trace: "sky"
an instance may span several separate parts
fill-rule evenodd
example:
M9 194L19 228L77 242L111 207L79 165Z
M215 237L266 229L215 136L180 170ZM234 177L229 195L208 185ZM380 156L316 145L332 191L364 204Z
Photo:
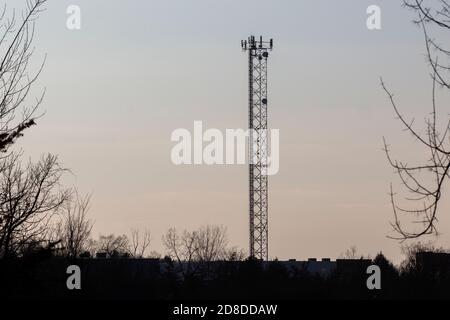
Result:
M269 179L269 257L278 259L337 258L349 247L356 246L361 254L375 256L380 250L397 263L401 258L401 243L389 238L393 216L388 192L390 183L402 190L382 151L384 135L388 140L396 157L412 161L423 152L401 128L380 85L381 76L394 93L402 112L421 121L429 112L431 84L424 56L425 51L422 32L411 21L414 17L399 1L353 0L332 1L216 0L128 0L51 0L37 22L35 62L39 62L47 53L46 65L35 89L47 88L41 111L46 115L16 144L26 155L36 160L42 153L57 153L61 162L72 171L64 183L78 187L79 192L92 194L90 214L95 223L93 235L129 233L131 228L150 229L152 236L151 250L165 253L160 239L168 228L194 229L207 224L219 224L227 227L230 244L248 249L248 168L244 165L209 166L174 166L169 155L175 143L170 140L171 133L178 128L192 129L194 120L202 120L205 128L246 128L248 122L247 89L247 59L240 47L240 41L252 34L274 39L274 49L269 58L269 127L280 129L280 172ZM423 239L444 246L448 245L450 228L449 204L443 199L438 228L442 235ZM368 5L380 5L382 30L368 30L366 26ZM81 30L69 30L66 25L67 7L76 4L81 10Z

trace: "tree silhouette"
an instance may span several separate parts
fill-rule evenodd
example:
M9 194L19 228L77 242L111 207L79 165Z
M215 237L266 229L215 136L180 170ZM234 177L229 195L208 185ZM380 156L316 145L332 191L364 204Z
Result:
M88 250L87 247L93 225L93 222L87 218L87 213L89 209L90 195L82 197L76 192L74 197L68 201L62 211L62 218L57 224L55 230L54 240L59 242L64 256L75 258L81 256L79 255Z
M149 230L147 229L146 228L142 234L140 233L139 229L135 228L131 230L131 237L130 250L129 250L132 257L139 258L143 258L151 242L151 235Z
M26 8L22 13L21 20L17 20L16 14L12 13L12 17L7 17L7 9L6 5L0 15L0 152L6 152L8 148L18 137L22 136L24 130L35 124L36 112L43 99L44 92L33 102L28 102L27 98L32 88L39 76L45 63L43 61L38 70L33 75L28 72L34 51L33 44L36 19L44 9L45 0L27 0L26 4ZM21 113L20 119L16 114Z
M384 147L389 163L395 170L408 194L406 200L413 203L412 208L399 205L391 184L390 194L395 220L391 225L398 235L391 238L402 240L416 238L429 234L437 234L436 226L439 201L442 196L443 187L450 175L450 118L439 121L437 114L437 89L450 90L449 72L450 68L450 48L446 48L430 35L430 29L445 33L450 31L450 3L444 0L437 1L437 9L429 5L430 1L416 0L405 0L404 5L412 10L418 15L414 23L421 27L424 35L427 61L431 71L432 92L431 103L431 112L425 121L425 131L424 135L414 124L414 119L408 120L400 111L392 93L387 88L386 84L381 80L382 87L386 93L397 117L406 131L410 133L423 148L424 153L428 153L428 161L412 165L405 161L394 160L391 156L391 152L387 143L384 138ZM405 214L414 217L414 222L423 225L420 229L410 230L402 225ZM445 122L440 130L440 122Z
M11 256L20 256L22 251L30 244L40 244L46 242L49 238L49 224L52 218L63 206L70 197L72 191L62 188L60 181L64 170L59 164L56 156L50 155L42 157L40 161L34 164L30 162L25 166L17 159L18 155L11 155L4 161L2 170L0 170L0 258L7 258Z

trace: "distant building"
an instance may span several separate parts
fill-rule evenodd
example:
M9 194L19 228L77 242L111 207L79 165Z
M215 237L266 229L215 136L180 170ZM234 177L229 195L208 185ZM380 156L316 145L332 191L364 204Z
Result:
M305 271L311 274L316 274L323 277L326 277L332 274L336 269L336 262L328 258L325 258L319 261L315 258L309 258L308 261L296 261L295 259L291 259L287 261L279 261L283 266L287 268L288 271L292 272ZM266 265L270 263L271 262L266 262Z
M425 252L417 252L416 255L416 260L418 271L427 274L431 274L437 276L450 275L450 253Z
M337 259L336 262L336 270L338 274L344 275L365 274L366 271L368 267L372 264L372 260L368 259Z

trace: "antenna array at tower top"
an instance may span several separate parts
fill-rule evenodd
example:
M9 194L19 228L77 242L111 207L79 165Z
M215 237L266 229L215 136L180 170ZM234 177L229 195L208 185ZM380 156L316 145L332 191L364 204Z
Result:
M261 35L259 39L255 39L255 37L254 36L250 36L247 40L242 40L241 43L241 47L243 51L254 49L261 49L272 50L273 48L273 38L268 41L264 41Z

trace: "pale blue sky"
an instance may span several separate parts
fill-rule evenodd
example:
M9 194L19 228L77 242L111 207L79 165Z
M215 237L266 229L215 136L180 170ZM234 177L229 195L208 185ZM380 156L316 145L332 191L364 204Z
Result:
M422 33L411 23L412 13L401 7L401 1L324 0L320 1L193 1L49 0L48 9L38 21L37 56L48 53L46 68L38 84L47 88L47 95L42 109L48 114L18 144L33 158L43 152L59 153L61 161L73 170L75 177L68 177L68 183L77 185L81 192L93 192L91 215L96 222L95 233L125 233L134 227L148 227L152 232L154 250L161 251L161 234L170 227L191 228L210 223L227 225L231 243L247 249L248 225L247 166L175 167L170 161L170 134L176 127L192 128L194 120L202 120L207 128L245 128L247 124L247 58L240 50L240 41L252 34L275 38L275 48L269 60L269 122L271 127L281 129L281 161L279 174L270 178L270 256L282 258L335 257L354 244L362 253L375 255L380 249L397 262L400 254L399 244L386 238L390 231L391 210L388 195L389 183L396 180L382 152L382 135L387 136L401 156L415 155L408 137L404 137L378 81L381 75L396 94L403 109L421 119L428 112L430 84L425 64ZM372 4L380 4L382 12L382 31L369 31L366 27L366 8ZM66 29L66 8L73 4L81 6L82 28L78 32ZM450 218L441 214L440 230L444 233L440 242L449 244Z

